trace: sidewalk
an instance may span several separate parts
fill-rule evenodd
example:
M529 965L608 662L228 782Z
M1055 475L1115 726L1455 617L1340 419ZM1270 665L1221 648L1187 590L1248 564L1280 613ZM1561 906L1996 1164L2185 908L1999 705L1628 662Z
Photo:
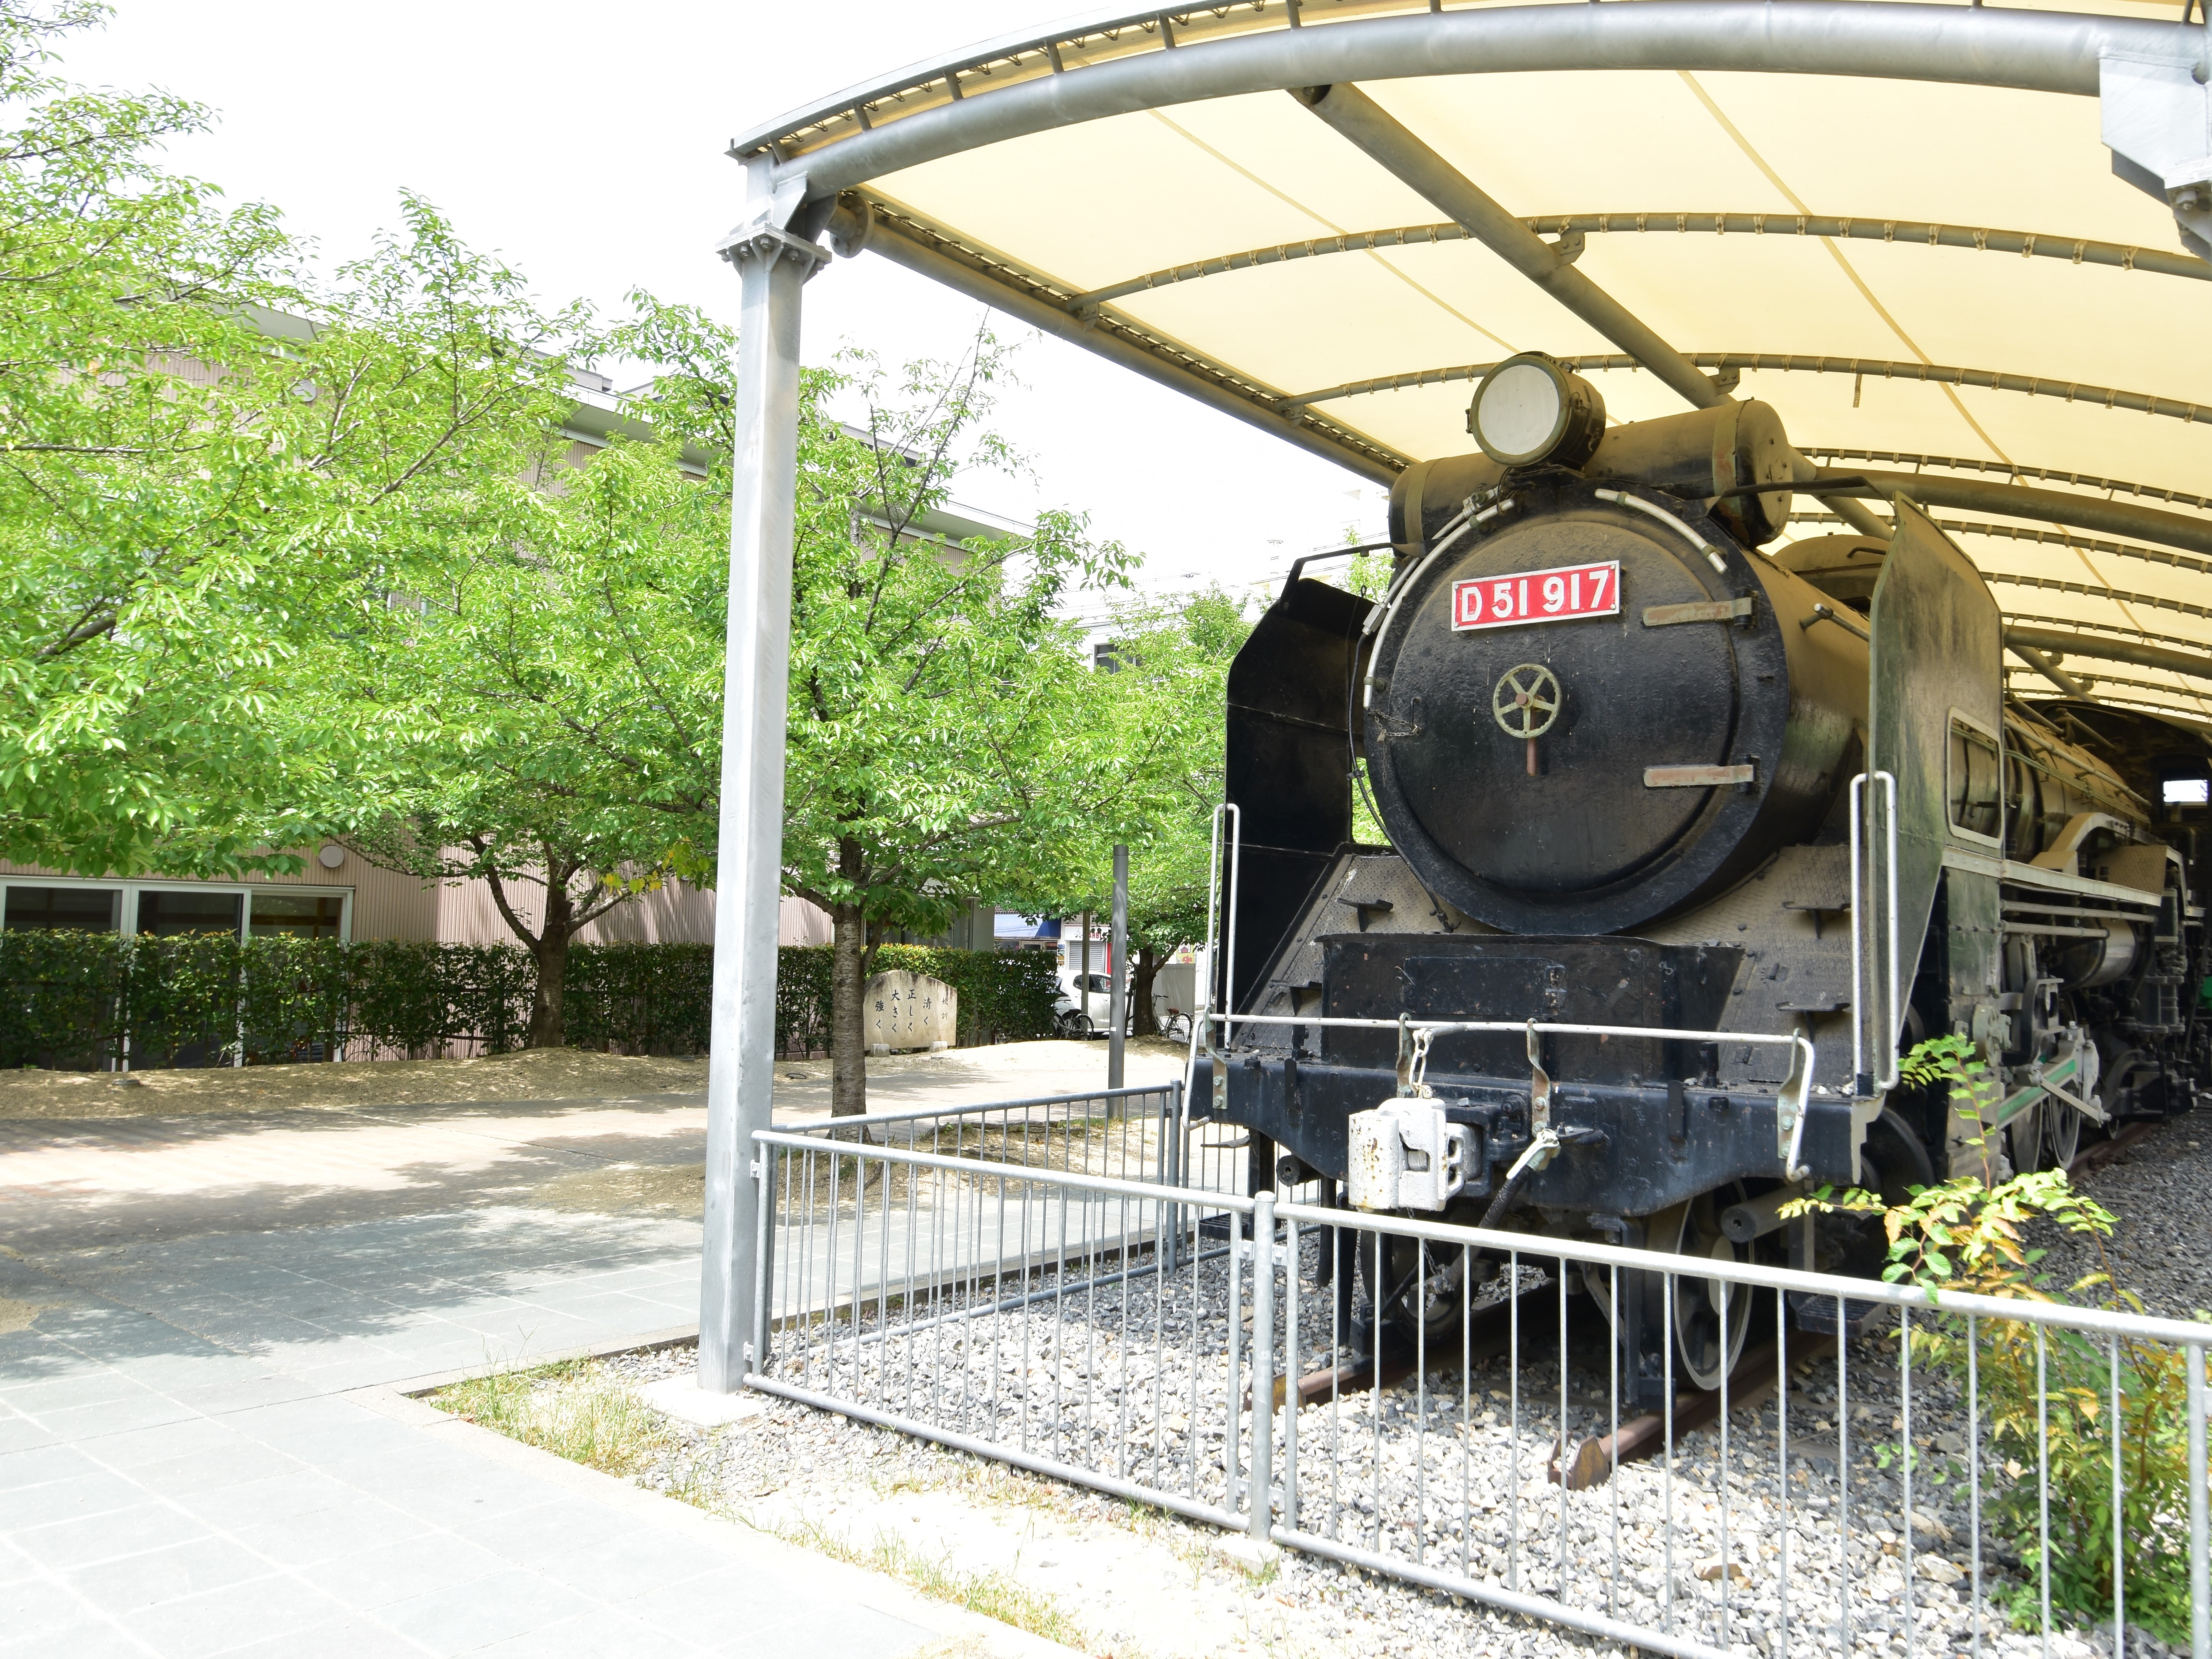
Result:
M471 1654L1044 1655L1064 1650L447 1417L404 1394L442 1372L672 1338L696 1322L700 1230L686 1214L552 1208L542 1194L580 1171L679 1167L698 1155L691 1103L665 1100L615 1106L542 1103L413 1119L414 1151L394 1140L395 1110L341 1123L197 1117L165 1137L152 1119L0 1127L0 1656ZM416 1157L462 1133L491 1140L471 1180Z

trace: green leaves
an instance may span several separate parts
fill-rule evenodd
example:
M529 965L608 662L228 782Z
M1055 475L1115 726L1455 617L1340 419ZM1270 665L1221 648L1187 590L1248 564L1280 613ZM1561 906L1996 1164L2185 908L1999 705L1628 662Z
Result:
M273 209L225 206L214 187L163 172L155 159L164 142L206 125L205 112L170 96L71 92L40 67L62 32L103 14L82 4L41 15L10 0L0 4L0 96L10 124L0 137L0 856L81 871L210 872L290 863L268 850L313 828L299 805L323 774L325 732L298 723L290 692L302 658L342 621L349 599L437 520L469 514L479 480L524 467L541 431L565 409L561 365L545 349L573 319L539 318L511 272L467 251L426 204L406 200L401 228L327 284L315 283Z

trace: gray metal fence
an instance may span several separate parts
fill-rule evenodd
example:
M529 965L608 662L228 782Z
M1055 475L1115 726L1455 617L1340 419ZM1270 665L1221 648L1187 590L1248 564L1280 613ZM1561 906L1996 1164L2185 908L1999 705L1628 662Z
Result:
M1361 1214L1242 1191L1243 1157L1218 1126L1185 1122L1177 1090L1055 1098L952 1114L912 1113L757 1135L765 1200L756 1388L1594 1636L1668 1655L2044 1652L2069 1632L2108 1652L2142 1652L2147 1621L2209 1658L2204 1362L2212 1328L2072 1306L1928 1291L1845 1278ZM1656 1407L1623 1376L1609 1322L1635 1286L1660 1300L1669 1366ZM1357 1340L1354 1282L1420 1311L1402 1339ZM1723 1354L1716 1389L1699 1390L1672 1370L1676 1320ZM2035 1385L1999 1395L1994 1366Z

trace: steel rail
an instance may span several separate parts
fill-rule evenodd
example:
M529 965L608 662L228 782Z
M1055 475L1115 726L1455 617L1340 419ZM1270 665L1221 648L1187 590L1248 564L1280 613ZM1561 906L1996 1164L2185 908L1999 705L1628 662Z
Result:
M1932 521L1947 532L1971 534L2057 546L2154 563L2202 574L2212 574L2212 560L2166 550L2073 535L2063 531L2051 531L1984 520L1936 519ZM1791 514L1791 524L1841 524L1844 521L1833 514Z
M2051 234L1857 216L1653 211L1523 216L1522 222L1532 234L1558 237L1626 232L1790 236L1877 240L1906 246L1990 251L2212 281L2212 261L2127 245ZM1449 222L1322 236L1212 256L1146 273L1077 296L1077 306L1106 303L1128 295L1249 269L1340 253L1432 245L1470 239L1468 229Z
M2104 387L2055 377L1892 360L1776 353L1698 352L1682 355L1695 368L1777 373L1844 374L1857 377L1921 381L2011 392L2167 416L2192 423L2199 418L2212 422L2212 407L2164 396ZM1444 367L1348 382L1283 398L1277 407L1288 411L1317 403L1481 378L1497 365L1486 362ZM1650 366L1632 354L1591 354L1558 359L1577 373L1632 370ZM1673 0L1638 0L1638 3L1670 3Z
M2099 94L2100 59L2117 55L2196 64L2205 50L2203 32L2178 22L1885 0L1798 0L1790 6L1752 5L1738 0L1641 0L1637 5L1504 7L1427 11L1299 27L1299 9L1285 7L1280 26L1172 45L1161 31L1148 46L1091 64L1067 66L1059 45L1109 27L1137 27L1173 12L1109 13L1101 21L991 43L850 89L739 134L729 147L733 156L775 153L778 178L804 175L807 198L819 200L885 174L1016 137L1163 106L1273 90L1424 76L1607 69L1801 73L1997 87L2080 96ZM1029 73L959 83L961 69L1024 59ZM863 118L861 108L897 97L929 104L890 119Z
M1994 473L2008 479L2021 478L2073 485L2081 489L2154 497L2166 501L2212 510L2212 498L2148 484L2088 475L2076 471L1986 459L1800 444L1798 452L1816 461L1879 462L1916 468L1932 467L1950 471Z

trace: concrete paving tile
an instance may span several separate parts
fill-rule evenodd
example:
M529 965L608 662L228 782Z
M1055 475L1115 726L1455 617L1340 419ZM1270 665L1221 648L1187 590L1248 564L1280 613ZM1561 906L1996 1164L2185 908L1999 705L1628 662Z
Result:
M222 1659L398 1659L401 1656L421 1656L430 1650L368 1618L353 1617L220 1650Z
M791 1659L884 1659L907 1653L933 1639L934 1632L864 1606L844 1595L832 1601L806 1597L804 1585L781 1584L774 1596L764 1596L758 1571L728 1567L623 1603L621 1609L659 1629L715 1653Z
M205 1520L164 1503L149 1502L118 1510L18 1530L9 1534L11 1545L52 1571L60 1571L192 1541L210 1535Z
M265 1642L302 1631L344 1621L348 1610L301 1579L284 1573L243 1582L126 1614L118 1622L166 1659L199 1659L252 1642ZM312 1659L310 1650L295 1649L306 1659Z
M576 1593L552 1584L534 1573L515 1569L452 1588L434 1590L391 1604L379 1610L379 1620L439 1655L469 1653L494 1643L535 1632L594 1610L592 1604Z
M28 1559L0 1544L0 1642L21 1641L79 1625L92 1616L86 1604L61 1583L40 1572Z
M126 1471L207 1452L235 1449L250 1443L233 1429L218 1421L194 1413L142 1428L121 1430L78 1440L102 1465ZM167 1401L173 1410L183 1410L173 1401Z
M0 1404L33 1414L45 1410L85 1407L143 1396L149 1392L146 1385L121 1370L100 1365L74 1376L0 1382Z
M298 1569L428 1533L428 1524L385 1504L358 1497L350 1503L234 1528L232 1535L247 1547L285 1566Z
M220 1538L207 1536L157 1549L70 1569L58 1575L98 1611L119 1620L145 1608L271 1575L270 1565L241 1547Z
M130 1659L143 1659L155 1650L116 1625L88 1613L71 1625L50 1632L27 1635L15 1642L0 1638L0 1659L110 1659L129 1655Z
M190 1409L158 1393L148 1392L88 1406L50 1407L34 1414L33 1420L60 1440L81 1444L147 1428L168 1426L198 1419Z
M432 1525L450 1528L469 1535L486 1520L544 1504L552 1489L541 1480L484 1465L474 1457L441 1462L423 1478L421 1466L408 1473L417 1477L405 1480L383 1478L383 1472L371 1466L328 1467L324 1471Z
M0 1334L0 1379L20 1382L39 1381L88 1369L94 1365L67 1346L33 1328Z
M0 1492L98 1472L100 1466L82 1450L63 1443L0 1454Z
M305 1465L275 1450L241 1438L236 1446L190 1455L163 1462L143 1466L132 1471L131 1477L158 1495L173 1498L300 1472Z
M9 1489L4 1515L10 1531L122 1510L145 1502L148 1490L133 1479L96 1468L89 1472ZM35 1458L46 1450L75 1449L48 1448L18 1455Z
M601 1601L617 1604L669 1585L716 1571L729 1564L730 1553L654 1528L641 1527L633 1521L612 1537L537 1558L532 1565L547 1577Z
M174 1388L168 1391L172 1398L198 1412L216 1417L313 1396L314 1388L304 1380L263 1370L254 1376Z
M0 1411L0 1455L63 1443L58 1436L35 1419L9 1412Z
M473 1650L489 1659L630 1659L644 1654L688 1656L700 1655L706 1650L679 1638L674 1638L624 1613L604 1608Z
M487 1517L466 1528L466 1535L474 1542L519 1563L536 1566L547 1557L606 1542L635 1528L635 1523L607 1506L580 1499L560 1498L546 1503Z
M358 1491L319 1470L301 1469L297 1472L228 1485L199 1492L173 1493L171 1501L218 1529L228 1530L260 1522L276 1522L360 1500Z
M332 1559L302 1571L301 1577L350 1607L371 1612L398 1601L492 1577L512 1571L511 1563L448 1531L426 1532L402 1541Z

